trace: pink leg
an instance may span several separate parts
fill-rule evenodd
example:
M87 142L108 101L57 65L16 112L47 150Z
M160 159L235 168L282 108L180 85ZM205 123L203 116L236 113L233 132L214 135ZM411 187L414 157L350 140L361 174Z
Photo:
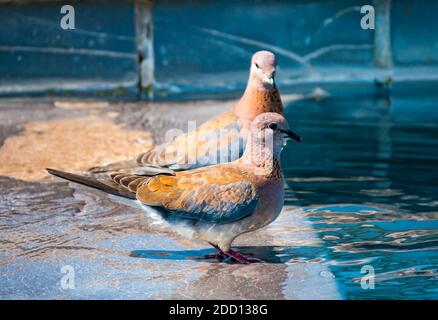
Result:
M210 259L217 259L221 261L227 258L227 256L222 254L218 252L219 253L215 253L207 254L206 253L205 258Z
M263 260L257 258L251 257L246 256L238 252L231 249L229 249L225 254L230 257L234 258L237 262L242 264L259 263L263 262Z
M220 260L221 261L230 257L237 261L238 263L245 264L256 263L260 263L264 262L263 260L253 257L248 257L238 252L231 249L230 249L226 252L222 251L219 246L209 243L211 245L218 251L218 253L205 255L208 258L215 258Z
M229 257L218 247L218 246L211 243L208 243L211 245L219 252L205 255L206 258L209 259L217 259L221 261Z

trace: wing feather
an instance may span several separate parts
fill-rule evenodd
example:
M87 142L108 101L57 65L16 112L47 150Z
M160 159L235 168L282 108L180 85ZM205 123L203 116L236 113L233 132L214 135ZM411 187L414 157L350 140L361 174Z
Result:
M258 204L258 193L248 174L230 165L222 165L215 167L211 167L178 173L174 176L156 176L151 178L137 189L137 199L147 205L160 207L173 216L181 218L218 223L226 223L239 220L251 214Z
M237 117L233 109L230 110L203 124L194 131L180 135L170 142L156 146L150 150L142 154L137 157L137 163L144 165L153 165L161 167L168 167L175 170L186 169L197 167L197 163L192 165L188 164L190 159L194 159L195 155L197 159L207 157L210 149L209 142L212 141L212 136L218 136L217 140L217 144L226 145L234 141L238 141L239 137L239 126L237 122ZM233 128L237 130L226 130L225 135L221 130Z

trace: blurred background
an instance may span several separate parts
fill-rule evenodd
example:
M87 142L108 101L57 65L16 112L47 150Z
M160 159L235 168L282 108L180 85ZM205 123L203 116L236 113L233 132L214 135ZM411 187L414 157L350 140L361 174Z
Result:
M278 83L280 87L304 92L316 84L349 83L364 84L402 82L416 80L436 80L438 52L437 37L433 29L438 3L434 1L384 0L296 1L248 1L244 0L204 1L112 1L108 0L74 2L75 29L62 29L60 8L66 4L62 1L1 1L0 6L0 97L43 96L94 97L105 99L188 99L238 97L246 82L250 56L257 50L265 49L276 53L279 61ZM365 13L360 12L363 5L374 5L376 29L361 29L360 22Z

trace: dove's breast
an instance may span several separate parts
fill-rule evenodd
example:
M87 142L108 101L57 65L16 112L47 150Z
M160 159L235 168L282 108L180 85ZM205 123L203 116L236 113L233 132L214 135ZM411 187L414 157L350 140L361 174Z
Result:
M284 201L284 184L283 179L281 176L280 178L263 183L259 188L259 200L257 206L252 214L238 221L224 224L207 224L199 223L192 227L196 230L192 235L193 238L207 241L220 246L224 250L229 249L233 240L240 235L249 232L259 229L273 222L278 216L282 209Z
M282 178L272 181L268 182L261 187L259 191L259 202L254 213L241 221L241 231L246 232L253 231L263 227L269 224L275 220L281 212L284 202L284 183Z

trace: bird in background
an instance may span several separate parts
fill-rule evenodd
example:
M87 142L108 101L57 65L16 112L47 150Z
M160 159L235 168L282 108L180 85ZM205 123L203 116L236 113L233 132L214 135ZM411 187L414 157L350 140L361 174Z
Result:
M248 263L262 261L256 258L248 257L230 248L234 239L243 234L262 228L276 219L282 209L284 200L284 182L279 160L280 154L288 137L300 142L301 138L288 128L288 124L284 117L277 113L262 113L255 118L248 127L248 141L242 157L238 160L185 171L176 172L172 175L168 174L158 174L154 176L145 176L123 173L112 173L106 181L51 169L45 169L49 174L92 187L122 198L143 208L154 221L192 240L208 242L217 250L217 254L211 255L221 260L229 259L238 263Z
M191 169L214 164L236 160L241 156L246 145L247 135L252 121L259 115L265 112L275 112L283 115L283 106L280 95L275 83L275 75L277 63L275 55L268 51L258 51L252 56L249 77L246 89L238 102L229 110L204 123L192 131L178 136L172 140L161 145L157 145L148 151L138 156L136 160L123 164L131 168L130 172L135 172L141 174L154 174L158 172L166 172ZM106 172L121 169L120 165L111 165L95 167L88 170L93 173Z

